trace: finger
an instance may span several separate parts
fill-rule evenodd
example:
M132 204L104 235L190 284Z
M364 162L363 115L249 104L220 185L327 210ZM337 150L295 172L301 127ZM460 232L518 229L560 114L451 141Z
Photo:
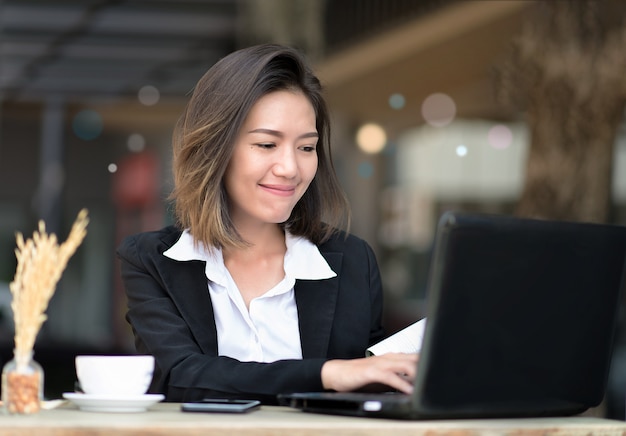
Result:
M409 394L413 393L413 383L402 376L396 373L387 373L383 378L382 383L392 388L404 393Z
M412 390L412 383L415 377L417 360L415 356L400 355L379 356L381 357L372 368L373 372L371 375L377 381L386 384L391 387L400 391L410 393Z
M397 373L402 375L409 379L413 379L416 373L418 358L418 356L414 354L413 355L403 354L395 355L384 355L385 360L389 366L388 368L393 370Z

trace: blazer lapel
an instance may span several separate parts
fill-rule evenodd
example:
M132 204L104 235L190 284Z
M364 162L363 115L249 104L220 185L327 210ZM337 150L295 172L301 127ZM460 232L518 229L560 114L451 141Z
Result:
M161 272L164 283L174 303L182 316L186 321L197 343L205 354L216 356L218 351L216 326L215 325L213 309L210 297L205 272L205 261L190 261L180 262L162 256L162 261L165 265ZM179 233L175 241L163 241L170 246L178 240Z
M295 286L295 296L298 312L300 333L303 358L325 357L327 354L339 288L339 276L324 280L297 280ZM342 253L322 253L333 271L337 272L341 271Z

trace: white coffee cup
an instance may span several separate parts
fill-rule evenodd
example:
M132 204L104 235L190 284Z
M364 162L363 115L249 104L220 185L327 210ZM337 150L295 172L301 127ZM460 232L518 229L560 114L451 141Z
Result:
M149 355L80 355L75 357L76 372L81 388L84 393L92 395L123 396L131 396L142 395L146 393L151 382L154 370L154 357Z

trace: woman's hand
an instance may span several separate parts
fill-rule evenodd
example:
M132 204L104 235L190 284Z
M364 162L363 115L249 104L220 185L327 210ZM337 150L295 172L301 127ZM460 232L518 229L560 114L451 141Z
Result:
M329 360L322 367L321 375L324 388L340 392L353 391L371 384L382 384L406 393L411 393L413 389L413 381L415 377L416 365L418 358L417 354L390 353L384 355L348 360Z

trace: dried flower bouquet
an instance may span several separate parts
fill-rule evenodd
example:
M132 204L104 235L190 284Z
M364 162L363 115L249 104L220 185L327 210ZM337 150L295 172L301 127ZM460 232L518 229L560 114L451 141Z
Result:
M45 313L49 302L55 291L58 282L69 260L84 239L88 222L87 210L83 209L79 213L66 241L59 246L56 235L46 233L44 221L39 221L39 230L34 232L32 239L24 240L22 233L17 233L17 247L15 251L17 260L17 267L14 279L10 284L12 299L11 307L13 312L15 331L14 369L7 373L5 365L2 380L2 395L5 408L12 413L32 413L38 411L43 381L38 374L34 374L25 367L31 362L36 337L47 317Z

